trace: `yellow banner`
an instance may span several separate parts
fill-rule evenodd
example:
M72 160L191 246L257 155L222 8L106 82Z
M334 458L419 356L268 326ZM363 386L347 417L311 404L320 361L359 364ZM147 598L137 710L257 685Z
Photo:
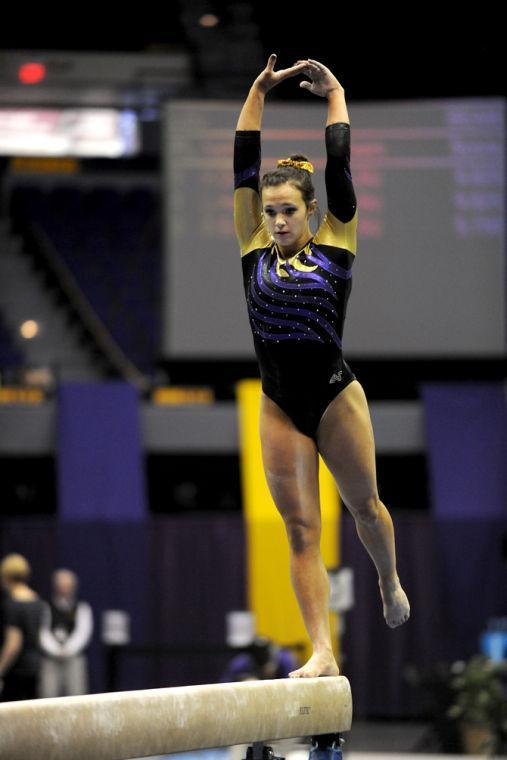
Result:
M274 504L264 475L259 432L259 418L261 387L260 380L246 379L240 381L236 387L238 406L242 495L247 547L247 576L249 609L255 613L258 634L267 636L282 645L300 643L306 644L308 657L311 652L310 643L290 580L288 542L283 521ZM337 568L339 562L339 529L340 501L335 482L323 461L319 457L319 478L322 524L321 552L327 569ZM338 657L337 620L335 615L330 616L333 643Z

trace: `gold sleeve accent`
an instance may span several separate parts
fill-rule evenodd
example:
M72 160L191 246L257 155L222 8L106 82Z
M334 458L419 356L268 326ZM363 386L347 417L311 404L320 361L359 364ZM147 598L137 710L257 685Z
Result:
M353 218L350 221L345 223L336 218L329 209L328 209L320 226L314 238L315 244L320 244L334 246L345 249L356 255L357 249L357 234L358 213L357 208Z
M257 248L268 246L273 242L266 228L262 212L261 203L258 194L251 188L245 187L236 189L234 193L234 223L236 235L239 243L242 256L251 251Z

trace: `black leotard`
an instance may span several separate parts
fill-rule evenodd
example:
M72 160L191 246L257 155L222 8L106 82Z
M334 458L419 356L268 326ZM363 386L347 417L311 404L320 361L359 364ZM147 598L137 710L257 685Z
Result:
M244 285L250 322L264 392L282 408L302 432L314 438L322 415L330 402L354 377L342 355L342 337L347 302L351 287L351 271L356 249L357 208L350 170L350 126L344 122L327 125L325 132L327 159L325 174L328 210L316 233L299 252L287 259L281 256L265 225L259 189L260 153L260 130L236 131L234 157L235 186L234 201L234 222L241 251Z

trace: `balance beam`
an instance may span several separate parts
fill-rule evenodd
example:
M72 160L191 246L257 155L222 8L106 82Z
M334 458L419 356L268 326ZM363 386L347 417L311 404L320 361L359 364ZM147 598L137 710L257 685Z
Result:
M344 676L303 679L283 679L180 687L12 702L0 704L0 760L119 760L233 745L349 731L352 717L352 702L349 682Z

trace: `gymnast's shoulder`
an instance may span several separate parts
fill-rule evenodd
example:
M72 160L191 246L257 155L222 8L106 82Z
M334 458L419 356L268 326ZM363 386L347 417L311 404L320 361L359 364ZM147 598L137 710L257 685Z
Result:
M357 250L357 233L358 213L357 208L352 218L348 221L344 222L339 219L332 213L330 209L327 209L326 213L312 241L317 245L325 245L345 249L355 255Z

